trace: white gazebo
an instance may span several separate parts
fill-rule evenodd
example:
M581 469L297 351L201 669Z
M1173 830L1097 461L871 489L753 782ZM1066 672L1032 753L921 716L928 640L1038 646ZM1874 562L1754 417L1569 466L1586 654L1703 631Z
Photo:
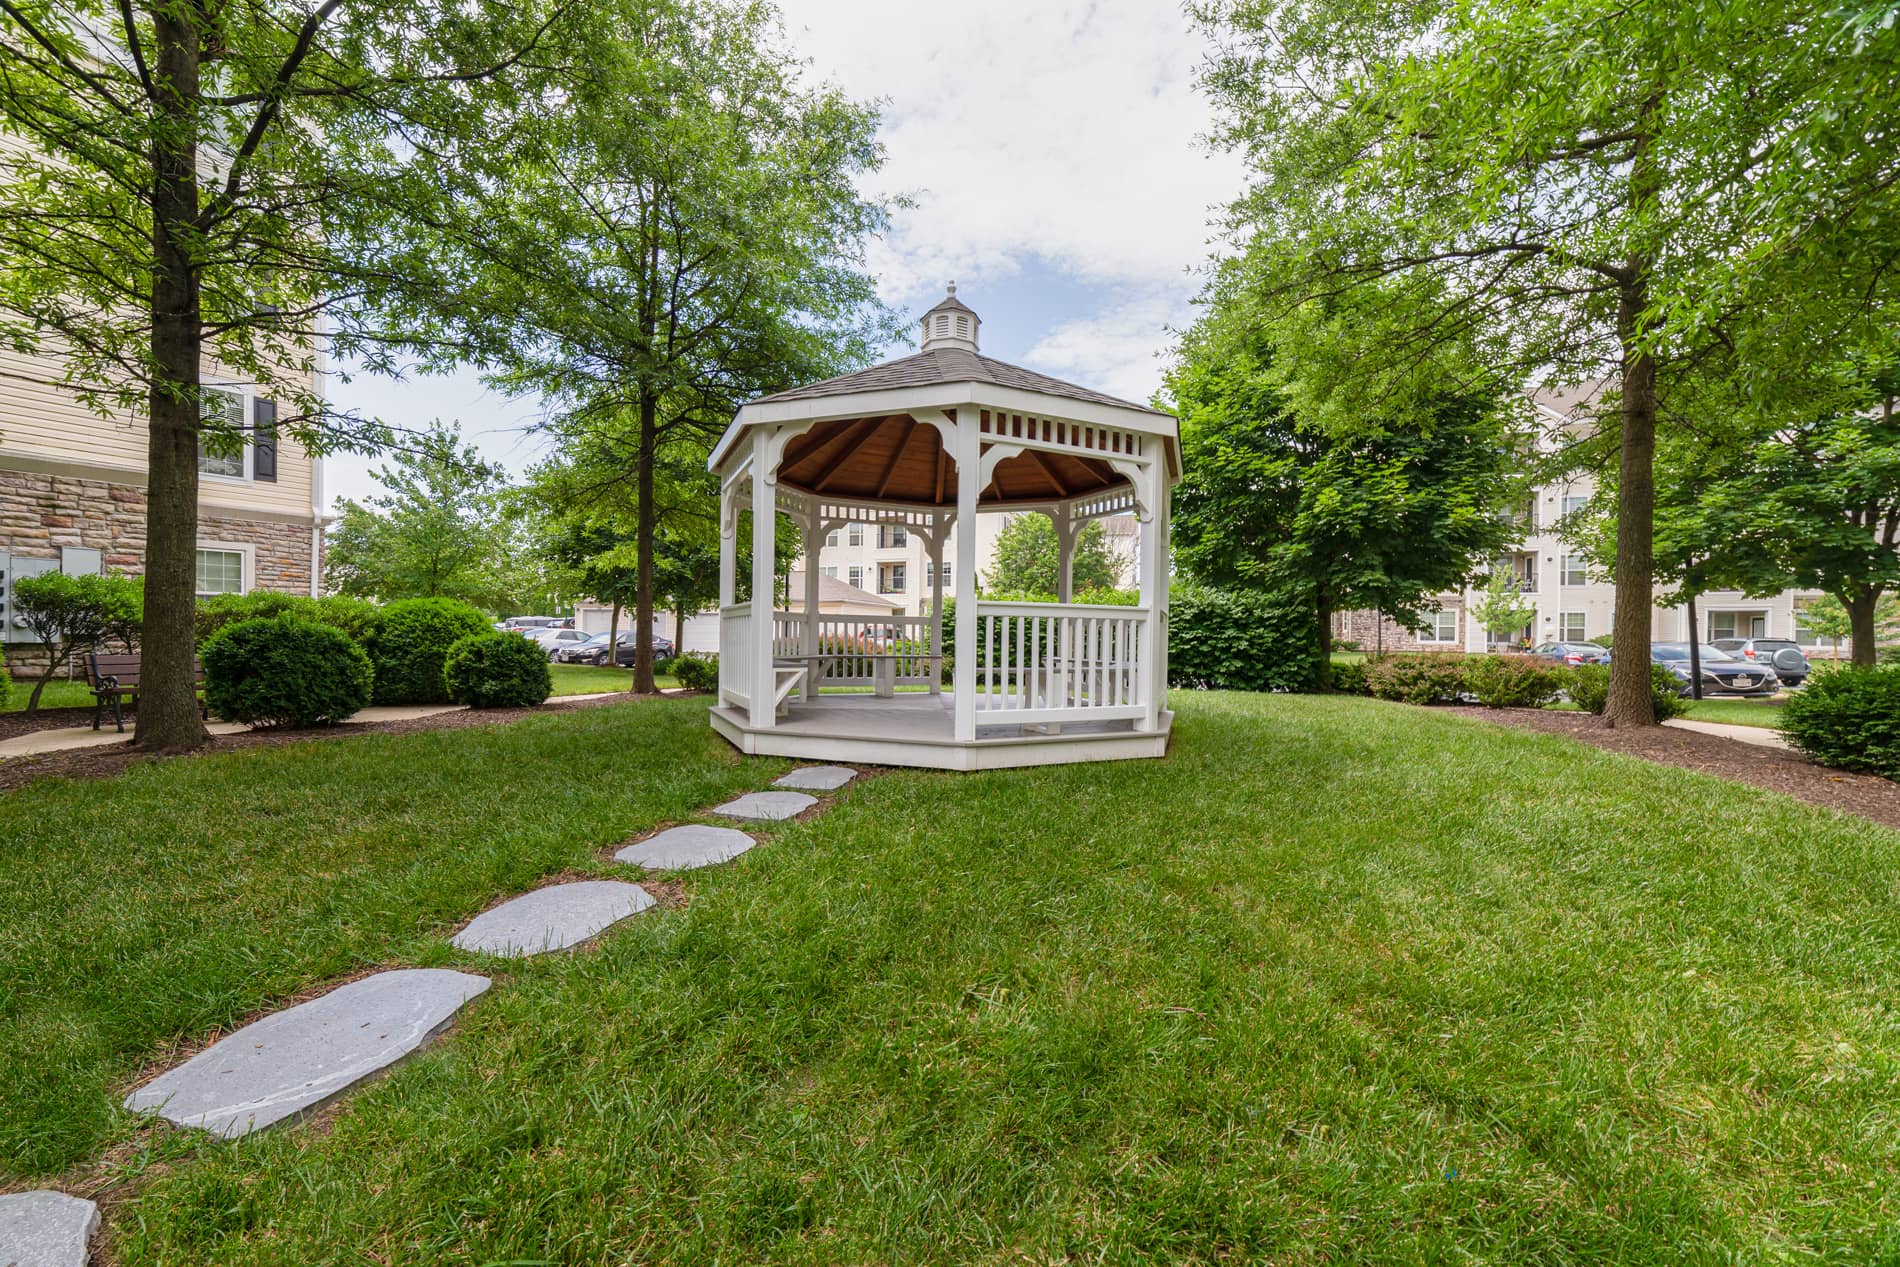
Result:
M1037 764L1159 756L1166 751L1172 717L1165 707L1169 503L1181 469L1175 417L979 355L979 317L956 298L953 283L946 298L922 317L922 351L862 371L752 401L741 408L709 459L721 487L719 698L711 713L714 728L745 752L827 760L972 770ZM932 594L928 615L845 618L821 613L816 558L827 533L852 523L900 525L926 542ZM976 595L976 519L981 514L1029 511L1051 515L1061 550L1061 579L1056 603L981 602ZM1088 520L1131 512L1139 519L1138 606L1086 605L1071 602L1074 542ZM773 542L781 513L798 525L806 563L789 611L775 607ZM752 572L747 600L739 600L737 537L745 510L751 510ZM942 560L953 531L956 548L954 627L946 631ZM940 687L945 632L952 632L950 692ZM870 694L825 689L869 686Z

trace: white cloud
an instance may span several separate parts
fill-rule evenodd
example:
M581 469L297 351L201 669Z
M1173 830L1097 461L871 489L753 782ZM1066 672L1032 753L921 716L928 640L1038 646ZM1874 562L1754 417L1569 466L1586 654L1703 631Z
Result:
M1073 380L1137 403L1147 403L1160 385L1165 365L1164 356L1174 343L1173 331L1183 329L1192 319L1192 308L1186 298L1151 293L1096 316L1079 318L1061 324L1032 346L1025 358L1030 367Z
M874 257L891 299L931 296L947 276L973 282L1011 274L1037 256L1077 279L1151 292L1192 292L1185 270L1205 258L1209 208L1230 198L1240 183L1236 161L1209 154L1197 139L1211 120L1193 79L1206 46L1175 5L1161 0L962 0L931 4L868 0L781 0L788 36L818 74L860 98L884 98L887 162L875 188L917 197Z

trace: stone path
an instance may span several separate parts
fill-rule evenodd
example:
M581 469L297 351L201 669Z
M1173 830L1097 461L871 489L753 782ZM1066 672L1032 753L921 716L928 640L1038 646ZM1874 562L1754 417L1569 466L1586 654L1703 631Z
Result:
M444 969L397 969L350 982L322 996L248 1025L128 1095L124 1105L134 1111L155 1112L176 1125L200 1128L225 1138L236 1138L309 1111L421 1048L451 1020L466 1002L489 989L488 978Z
M96 1203L55 1191L44 1190L0 1196L0 1267L83 1267L87 1259L87 1242L100 1222Z
M484 976L445 969L392 969L360 979L246 1026L130 1093L123 1103L134 1112L153 1112L177 1126L197 1128L234 1139L304 1114L392 1067L439 1035L468 1001L484 993L492 983ZM461 950L521 957L569 948L656 904L653 896L634 883L600 880L557 883L521 895L473 918L450 940ZM0 1267L84 1267L89 1238L100 1220L94 1203L56 1191L0 1195ZM685 823L617 851L614 859L659 872L727 863L755 846L754 837L733 828ZM789 819L819 803L812 795L789 790L748 793L710 811L730 817L771 821ZM820 765L796 769L776 781L777 787L835 791L855 779L857 770Z
M695 824L688 824L670 828L644 841L625 847L614 854L616 861L641 866L650 871L686 870L727 862L751 849L757 842L750 835L736 829Z
M90 748L128 742L133 736L131 724L122 735L109 721L95 732L90 725L35 731L0 741L0 759ZM351 724L368 724L407 721L465 709L465 705L417 705L413 706L374 706L361 710L348 719ZM210 722L206 728L213 736L243 733L251 729L246 723ZM8 1267L1 1259L0 1267Z
M742 819L771 821L789 819L817 804L817 798L801 793L788 791L774 792L767 791L746 794L716 808L713 812L723 816Z
M815 766L796 769L776 780L774 786L778 787L816 791L836 791L857 777L857 771L846 767L832 766Z
M568 948L590 939L615 923L653 907L655 899L638 885L617 881L579 881L549 886L523 894L476 917L450 940L459 949L518 958Z

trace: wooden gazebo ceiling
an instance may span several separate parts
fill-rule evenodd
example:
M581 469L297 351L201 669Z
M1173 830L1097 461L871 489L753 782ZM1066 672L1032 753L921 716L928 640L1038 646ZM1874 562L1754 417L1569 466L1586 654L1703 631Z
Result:
M957 500L957 471L953 458L944 450L938 430L903 414L822 423L789 443L779 467L779 481L811 493L849 498L954 507ZM1059 501L1124 485L1128 482L1103 460L1032 450L998 463L990 484L979 493L979 506Z

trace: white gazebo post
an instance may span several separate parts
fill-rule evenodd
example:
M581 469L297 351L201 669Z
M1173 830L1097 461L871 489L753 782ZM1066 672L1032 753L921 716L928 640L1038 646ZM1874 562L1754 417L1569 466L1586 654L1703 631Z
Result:
M942 582L942 569L945 524L941 513L932 512L926 544L926 554L931 576L931 630L928 647L931 656L941 655L943 642L944 596ZM941 695L941 668L931 671L930 695ZM925 660L926 667L936 662Z
M1075 549L1081 530L1088 521L1076 518L1071 503L1063 502L1050 511L1057 539L1059 564L1057 582L1057 601L1066 604L1073 601L1073 582Z
M1138 477L1136 490L1139 506L1139 540L1140 604L1147 617L1139 645L1138 698L1145 709L1137 727L1151 731L1158 728L1161 709L1160 652L1167 593L1164 545L1167 481L1164 466L1159 461L1149 463Z
M805 567L804 584L804 627L803 650L808 657L818 652L818 629L820 598L820 575L818 565L818 551L823 539L822 511L814 497L802 530Z
M774 723L775 701L774 643L776 538L775 473L769 468L773 437L769 428L758 428L752 439L753 547L751 605L753 638L751 670L750 721L754 727L767 727Z
M957 410L954 461L957 474L957 506L955 526L957 568L956 577L955 645L953 672L954 736L957 742L970 743L976 738L977 604L975 557L977 553L977 507L979 494L981 441L978 410L968 403Z

